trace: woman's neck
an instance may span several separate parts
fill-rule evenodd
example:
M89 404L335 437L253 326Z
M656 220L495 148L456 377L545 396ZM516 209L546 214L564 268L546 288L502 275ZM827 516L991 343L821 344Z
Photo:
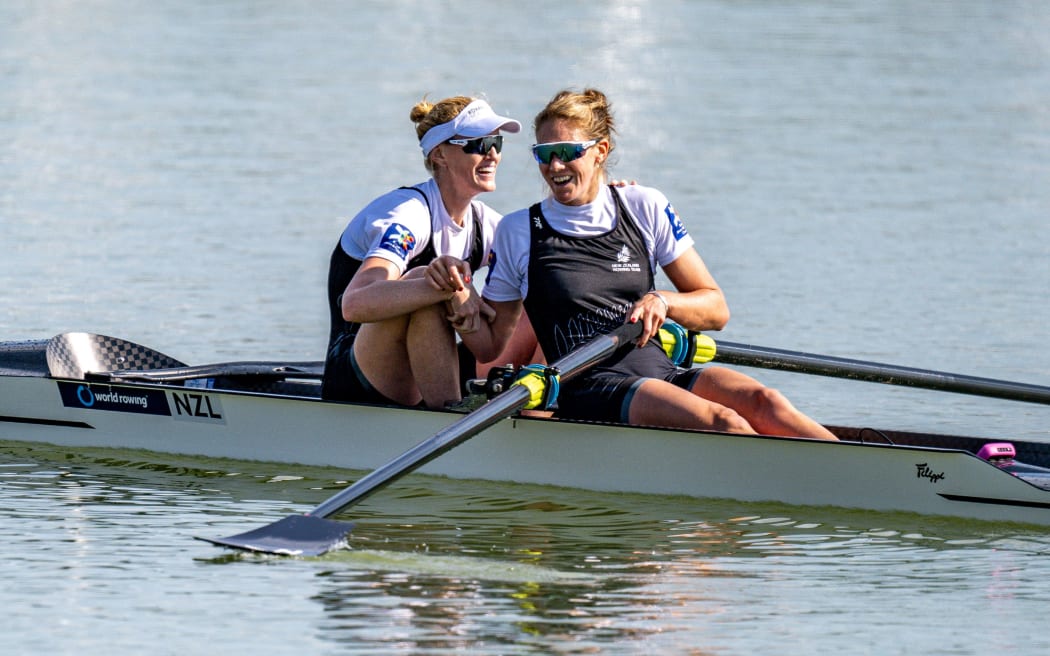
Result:
M443 204L453 222L462 227L470 210L470 204L476 193L465 193L456 189L456 186L441 176L435 176L435 180L439 189Z

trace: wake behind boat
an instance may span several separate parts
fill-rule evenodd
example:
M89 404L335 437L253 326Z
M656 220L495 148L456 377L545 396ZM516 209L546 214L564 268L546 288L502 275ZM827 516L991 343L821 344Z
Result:
M831 426L841 442L763 437L515 416L497 421L479 437L427 462L420 472L457 478L541 484L605 491L832 506L1050 525L1050 443ZM66 333L50 339L0 343L0 439L78 447L134 448L181 455L218 457L371 470L465 417L462 413L325 401L319 398L322 362L236 362L192 366L125 340L87 333ZM962 377L965 391L1045 403L1050 388L927 372L941 385ZM901 384L926 386L917 373ZM799 366L774 357L785 369ZM867 363L869 370L890 367Z

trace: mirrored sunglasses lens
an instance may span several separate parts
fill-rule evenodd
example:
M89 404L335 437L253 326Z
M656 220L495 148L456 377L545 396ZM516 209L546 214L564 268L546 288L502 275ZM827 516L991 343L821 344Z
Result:
M555 156L564 163L570 162L580 157L584 150L581 144L569 143L556 143L554 144L541 144L534 147L533 151L536 158L541 164L550 164L551 160Z
M502 135L491 135L470 140L464 145L464 151L470 154L476 154L485 155L494 147L497 153L501 153L503 139Z

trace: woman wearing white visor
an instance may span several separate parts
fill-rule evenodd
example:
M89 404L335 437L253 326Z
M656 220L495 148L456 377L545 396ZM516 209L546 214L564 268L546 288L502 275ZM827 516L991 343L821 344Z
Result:
M485 100L456 96L432 104L423 100L410 111L430 179L418 184L391 191L373 200L348 223L331 257L328 285L331 327L322 392L326 399L440 408L461 400L461 376L473 374L473 357L456 344L455 332L468 335L493 316L493 310L483 302L471 283L472 273L486 262L500 214L474 197L495 190L503 140L501 132L518 133L521 127L518 121L496 114ZM523 349L532 348L534 338L528 329ZM506 356L517 361L513 343Z

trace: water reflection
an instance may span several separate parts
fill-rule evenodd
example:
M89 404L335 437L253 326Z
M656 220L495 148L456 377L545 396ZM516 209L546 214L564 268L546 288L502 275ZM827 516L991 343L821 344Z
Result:
M347 549L310 560L232 553L191 540L192 534L229 534L309 508L345 485L347 472L244 462L170 457L127 451L72 451L52 447L0 444L0 486L5 499L0 537L17 555L9 562L32 569L36 556L64 562L65 578L42 591L98 606L107 617L128 601L129 590L150 570L161 567L169 595L214 595L201 611L223 607L228 621L279 623L282 610L305 602L320 612L311 625L316 641L343 646L370 645L369 651L470 649L482 653L597 653L613 645L637 645L637 652L713 653L742 636L766 645L755 619L823 612L827 635L849 637L858 617L879 618L906 630L922 630L926 615L900 616L900 605L915 604L934 595L952 604L981 604L982 611L1013 617L1028 603L1050 601L1044 585L1050 537L1038 529L907 515L615 494L413 476L345 513L357 523ZM141 590L132 596L149 605L152 595ZM242 608L229 608L229 598L247 600Z

